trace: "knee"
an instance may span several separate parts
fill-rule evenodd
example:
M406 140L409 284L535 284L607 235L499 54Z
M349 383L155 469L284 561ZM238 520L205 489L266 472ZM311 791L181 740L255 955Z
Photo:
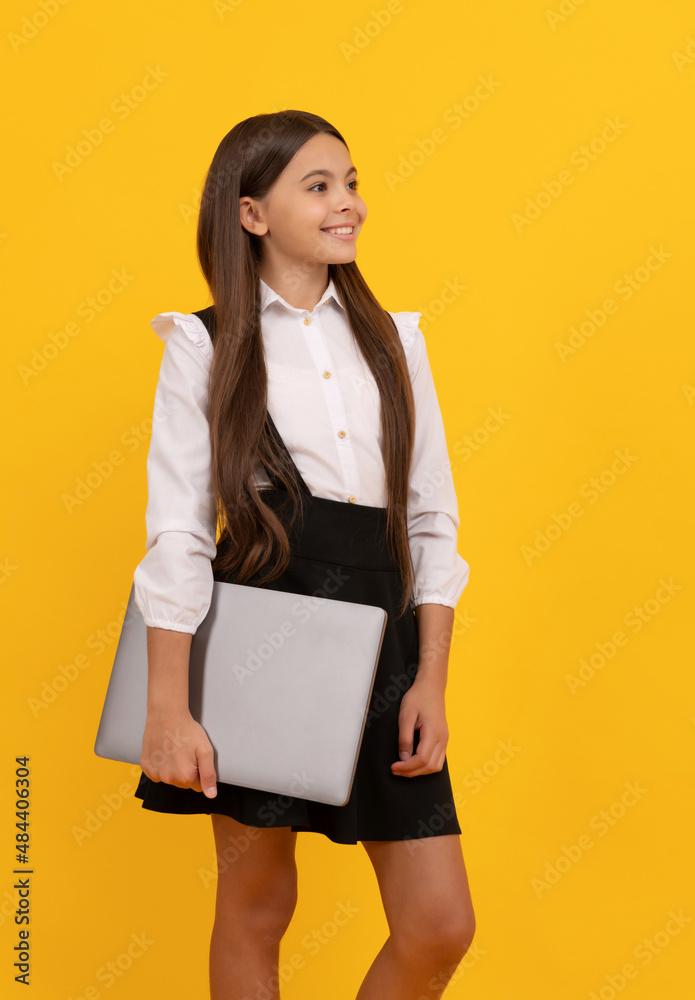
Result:
M289 926L297 904L297 888L296 879L289 877L267 888L265 893L257 895L249 909L248 918L248 929L258 939L275 942L280 940Z
M261 905L256 906L250 914L247 923L247 929L256 941L263 941L274 944L279 942L289 927L296 905L296 899L273 896Z
M419 920L413 925L401 930L397 937L405 955L409 955L421 965L436 962L438 967L452 966L452 972L466 954L472 942L476 927L474 914L468 909L460 908L451 908Z
M475 933L475 916L469 912L462 912L441 927L441 947L445 954L456 962L460 962L470 947Z
M290 923L297 904L297 885L296 878L289 874L283 878L278 878L257 884L246 892L235 892L233 896L219 903L217 909L217 920L221 925L226 925L230 934L237 942L244 941L255 944L276 945L284 935Z

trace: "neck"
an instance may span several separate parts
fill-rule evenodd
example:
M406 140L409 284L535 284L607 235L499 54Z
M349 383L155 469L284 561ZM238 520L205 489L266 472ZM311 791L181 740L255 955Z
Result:
M290 305L296 308L312 311L320 301L329 283L328 272L328 265L321 265L313 272L302 279L298 285L296 274L291 268L280 269L261 265L258 269L259 276L270 288L278 294Z

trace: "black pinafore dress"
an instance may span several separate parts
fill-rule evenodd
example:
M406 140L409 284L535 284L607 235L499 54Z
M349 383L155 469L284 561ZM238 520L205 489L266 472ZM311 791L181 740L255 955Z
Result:
M266 827L290 826L293 831L320 832L336 843L353 844L363 840L398 840L461 833L446 758L441 771L412 777L393 774L389 766L398 759L398 717L401 698L416 676L419 650L417 624L412 608L396 621L403 580L397 563L387 551L386 509L312 496L268 412L268 426L279 450L284 452L302 490L302 517L290 525L287 492L267 469L273 488L260 490L263 501L273 508L287 530L292 554L288 568L276 579L259 585L256 574L246 583L283 591L380 606L386 610L388 617L351 794L344 807L244 787L217 781L217 797L207 798L204 793L150 780L142 771L135 794L145 809L177 814L222 813L248 826ZM215 570L213 579L235 582L234 574L222 575ZM413 752L418 748L419 732L415 729ZM218 543L218 556L224 544L224 535Z

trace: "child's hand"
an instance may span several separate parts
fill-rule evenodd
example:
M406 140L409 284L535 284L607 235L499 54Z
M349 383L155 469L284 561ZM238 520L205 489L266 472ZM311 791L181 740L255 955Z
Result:
M157 713L148 712L145 727L140 765L147 777L156 782L162 781L180 787L201 791L210 798L217 795L213 748L203 727L191 715L189 711Z
M440 771L443 767L449 734L445 712L445 699L443 689L416 681L404 694L400 704L398 749L401 759L391 765L392 773L409 777ZM413 755L414 730L419 729L419 739L417 750Z

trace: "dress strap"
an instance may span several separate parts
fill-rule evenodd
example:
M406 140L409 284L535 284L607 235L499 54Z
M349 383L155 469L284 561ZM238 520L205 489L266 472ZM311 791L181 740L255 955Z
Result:
M284 456L286 464L292 468L302 491L309 496L313 496L312 495L295 462L291 454L277 428L269 411L266 409L266 421L270 435L274 442L276 447L276 453ZM277 488L281 488L281 485L274 474L268 468L264 466L267 475L273 485Z
M302 491L311 497L312 495L296 465L269 412L266 409L266 422L271 436L276 446L276 453L284 456L285 464L292 468ZM215 343L216 326L214 306L210 306L194 313L203 323L208 331L212 342ZM282 488L276 477L264 466L267 475L273 485L277 488Z

